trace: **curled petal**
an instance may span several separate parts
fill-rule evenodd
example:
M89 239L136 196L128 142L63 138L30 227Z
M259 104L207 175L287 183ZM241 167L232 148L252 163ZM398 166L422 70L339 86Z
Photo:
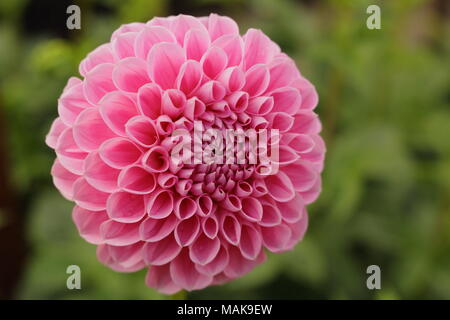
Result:
M187 32L184 39L184 46L186 53L187 59L191 59L193 60L200 61L203 55L210 46L210 39L207 32L204 28L202 29L192 29Z
M228 62L227 66L229 67L236 66L240 65L243 57L243 52L244 44L242 39L239 35L233 34L228 34L220 37L213 42L213 45L218 47L222 49L226 54L228 58Z
M278 224L280 225L269 227L262 227L261 232L264 246L272 252L279 252L284 251L288 249L288 244L291 237L291 230L288 226L283 224Z
M227 88L228 92L233 92L240 91L243 87L245 84L245 75L241 69L242 68L236 67L230 67L226 69L218 76L217 80L220 82Z
M94 188L82 177L78 178L73 185L73 197L76 204L81 207L88 210L95 211L100 211L106 209L106 202L109 194L98 190Z
M261 250L262 246L262 240L261 236L260 231L256 230L252 225L248 224L243 224L241 230L241 235L239 243L239 248L244 258L250 259L254 261L259 254Z
M123 138L114 138L104 142L99 149L99 153L102 160L110 166L114 168L121 169L136 163L140 157L142 153L141 151L134 143L127 139Z
M244 198L241 200L242 204L241 215L246 219L253 222L261 220L263 215L263 208L261 204L256 198L248 197L249 198Z
M72 173L78 175L84 174L83 173L84 160L88 154L81 150L75 142L73 136L73 132L72 128L67 128L62 132L57 141L56 147L55 149L58 159L62 166Z
M294 118L290 115L286 113L282 112L275 112L267 115L266 118L269 122L270 125L272 129L276 129L278 130L282 133L289 131L292 127L294 122Z
M76 120L78 116L84 109L89 108L94 106L86 100L83 89L83 83L76 81L77 83L66 89L58 100L58 113L63 123L68 126L72 126ZM78 80L80 79L74 78Z
M219 230L219 226L217 218L214 216L208 216L202 219L202 228L203 232L208 238L212 239L216 238L217 235Z
M47 145L51 148L55 149L56 147L57 141L59 137L66 128L67 128L60 118L56 118L53 122L50 129L49 133L46 136L45 141Z
M183 220L179 221L176 227L174 232L175 238L177 242L180 246L189 246L196 238L200 231L200 227L201 227L199 219L196 215L194 215L188 219Z
M159 266L164 265L172 261L179 254L182 249L175 240L173 235L171 234L166 237L156 242L146 242L143 248L143 258L146 264Z
M210 196L206 195L202 195L196 198L197 207L196 207L198 216L199 215L205 217L209 216L213 212L214 206L214 204Z
M267 68L264 64L256 64L246 71L245 76L245 85L243 89L244 91L248 92L251 97L258 96L262 94L266 90L270 80L270 76L269 72Z
M184 109L186 105L186 97L183 92L176 89L167 89L163 94L161 104L163 114L165 114L174 119L183 113Z
M187 219L194 215L197 210L197 205L195 201L192 198L188 197L182 197L184 198L179 198L176 202L174 208L174 212L177 217L181 220Z
M107 201L106 208L109 217L113 220L118 222L127 223L132 223L140 221L146 213L144 200L143 196L126 192L117 192L110 195Z
M195 120L201 115L205 112L206 108L205 104L199 99L197 97L193 97L188 100L186 104L186 108L184 110L184 114L186 118L193 121Z
M152 119L156 119L161 113L161 95L162 97L161 88L157 84L153 83L149 83L139 88L137 96L137 101L138 99L137 105L140 113Z
M140 225L139 230L141 240L149 242L157 242L165 238L174 231L177 224L178 220L173 214L165 219L156 219L149 217L144 220Z
M125 136L125 125L129 119L138 114L135 102L129 97L117 91L108 93L104 96L99 105L100 113L104 121L112 131L118 135Z
M269 202L265 202L263 203L262 204L263 210L263 214L260 221L259 220L258 224L265 227L270 227L275 226L281 223L282 219L282 214L280 211L279 206L274 205Z
M205 53L202 58L200 62L201 63L204 74L211 79L215 79L228 65L228 58L225 52L220 48L215 46L211 46Z
M203 288L209 285L212 281L212 277L207 275L202 274L197 271L194 263L190 260L189 254L187 250L183 250L170 264L170 273L174 282L178 285L187 290L198 290Z
M162 219L168 217L172 212L174 208L174 203L173 194L170 190L159 189L149 194L147 201L147 211L149 216L156 219Z
M265 64L272 60L275 55L279 53L280 50L278 46L271 41L267 36L262 33L262 31L250 28L244 36L244 66L246 70L257 64Z
M94 244L99 244L103 243L103 239L100 233L100 225L108 219L108 217L105 211L92 211L84 209L78 206L74 206L72 213L72 218L81 236L88 242Z
M220 37L224 35L230 34L235 35L239 35L239 29L235 21L228 17L220 16L216 14L210 14L208 21L208 29L210 36L213 41Z
M119 61L115 66L112 74L112 78L114 83L116 87L124 91L129 92L137 92L140 87L146 83L150 82L146 69L147 64L144 60L134 57L129 57Z
M192 16L180 14L180 15L176 16L173 21L171 25L171 29L175 36L179 44L183 45L185 42L185 37L187 32L191 30L202 30L206 31L205 26L196 18Z
M219 204L226 210L232 212L237 212L241 210L242 209L242 205L241 198L238 196L233 194L227 193L227 195L223 201Z
M274 101L273 112L284 112L290 115L296 114L300 108L302 102L302 98L298 90L294 88L288 87L284 87L276 90L271 93Z
M86 76L89 72L97 66L108 63L113 63L115 60L113 53L109 44L103 44L90 53L88 55L80 64L79 71L82 76Z
M168 295L173 294L183 289L178 285L174 283L170 274L170 263L162 266L153 266L148 270L145 281L148 286Z
M151 172L162 172L166 171L169 167L169 156L167 151L165 148L158 146L153 147L144 154L142 161L144 167Z
M175 88L175 81L181 66L185 60L185 54L184 49L175 43L163 42L164 43L159 43L152 47L152 48L148 55L149 76L155 82L160 85L162 89Z
M100 232L101 236L106 244L117 246L123 246L130 245L136 243L140 241L139 231L139 223L122 223L112 220L108 220L101 224L100 228Z
M167 28L160 26L147 26L140 31L136 38L134 51L137 57L143 59L147 59L150 50L157 44L163 42L175 42L176 40L174 36Z
M112 42L112 47L114 56L118 59L123 59L128 57L132 57L135 55L134 50L134 46L135 40L138 34L137 32L126 32L117 36Z
M237 218L236 218L234 214L228 213L225 214L221 216L220 227L220 231L223 236L229 243L233 245L238 245L241 234L241 225Z
M110 63L101 64L94 68L87 74L83 84L84 95L91 104L97 104L106 93L116 90L115 86L112 79L112 73L114 69L114 64Z
M203 75L202 70L200 63L194 60L186 60L181 67L176 79L176 88L182 91L186 96L190 96L194 92L197 90L201 83Z
M172 133L174 131L175 127L175 126L172 120L166 115L160 115L156 120L156 126L157 130L160 135L168 135Z
M94 151L89 154L86 158L84 164L84 176L87 182L97 189L104 192L115 192L118 188L117 181L120 171L111 167L104 162L99 156L98 152Z
M151 147L158 143L159 139L159 135L156 126L155 122L149 118L144 116L137 116L128 120L128 121L125 125L125 131L127 135L131 139L135 142L143 147Z
M204 265L210 263L217 255L220 249L220 241L217 237L212 239L203 234L201 234L190 247L189 256L193 262L197 264Z
M248 107L246 111L248 113L254 115L262 115L260 116L266 115L270 112L272 111L274 105L274 101L273 97L270 97L261 96L250 99Z
M215 275L223 271L227 265L229 261L229 258L227 249L223 246L221 246L219 251L214 259L210 262L204 265L198 264L196 264L196 269L201 273L208 275Z
M137 194L147 194L153 191L156 187L156 179L153 173L149 172L139 165L132 165L125 168L119 173L117 184L121 189L130 193Z
M286 202L291 200L295 197L295 193L294 188L291 181L287 175L281 171L276 174L269 175L265 178L265 182L268 190L268 194L275 200L281 202Z
M225 97L226 93L226 89L220 82L213 80L207 82L200 87L196 92L196 96L205 103L222 100Z
M79 116L73 127L73 137L76 143L82 150L87 151L92 151L97 150L104 141L109 139L115 136L114 134L105 123L100 114L98 110L99 109L89 108L83 111Z
M58 159L55 160L51 169L51 173L54 184L64 197L69 200L73 200L73 186L75 182L79 177L78 175L74 174L66 169L66 168L62 166Z
M266 255L262 249L256 258L257 259L247 259L243 256L238 248L229 245L228 250L229 258L229 262L227 266L224 270L225 275L230 278L236 278L241 276L247 273L253 269L256 265L260 264L265 261Z
M243 112L247 109L249 101L249 96L246 92L240 91L236 91L226 97L226 101L227 101L229 106L233 111L238 112L238 113Z

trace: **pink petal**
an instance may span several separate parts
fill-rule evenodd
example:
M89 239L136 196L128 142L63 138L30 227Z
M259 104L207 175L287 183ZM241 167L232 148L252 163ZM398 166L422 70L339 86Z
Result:
M177 44L164 42L155 45L149 53L148 58L149 74L151 79L158 84L164 89L173 88L175 87L175 81L182 65L186 59L184 49Z
M238 113L243 112L247 109L249 100L249 94L243 91L236 91L226 97L226 100L231 110Z
M214 208L214 204L210 196L206 195L202 195L196 198L197 207L196 205L197 210L197 214L204 217L208 216L213 212Z
M121 246L130 245L140 241L139 228L140 223L122 223L112 220L107 220L100 226L100 230L101 236L106 244L117 246Z
M193 121L197 119L201 115L205 112L206 108L205 104L200 100L197 97L193 97L188 100L187 99L186 107L183 113L185 117Z
M133 164L137 162L141 155L141 151L139 149L134 143L127 139L118 137L106 141L100 146L99 151L100 156L104 162L114 168L121 169Z
M82 177L78 178L73 185L73 197L76 204L81 207L88 210L95 211L100 211L106 209L106 202L109 194L98 190L89 185L86 180Z
M86 100L83 90L83 82L77 82L76 84L66 89L58 100L58 114L60 115L60 119L68 126L72 126L75 122L79 114L85 109L94 106Z
M126 246L114 246L107 244L102 244L97 247L97 257L100 262L109 267L113 270L119 272L136 272L144 267L143 261L136 258L139 257L139 253L132 250L128 250ZM121 258L123 256L127 257L129 251L132 251L129 261L116 261L115 257L119 256ZM142 244L137 244L135 245L130 245L130 247L135 248L137 247L139 252ZM118 252L122 252L125 251L125 254L116 253ZM136 263L133 266L132 263Z
M158 183L163 189L167 189L173 187L178 181L178 176L175 175L170 173L160 173L158 176Z
M272 204L265 202L267 203L262 203L263 209L263 214L261 220L257 223L260 225L266 227L270 227L275 226L281 223L282 219L282 215L278 207Z
M216 238L217 235L219 230L219 224L217 219L216 216L209 216L202 219L202 229L204 233L208 238L212 239Z
M217 80L220 82L227 88L228 92L232 92L239 91L242 89L245 84L245 75L241 69L240 67L230 67L226 69L218 76Z
M200 273L196 270L195 265L190 259L187 250L183 250L170 264L170 273L174 282L181 287L187 290L198 290L203 288L209 285L212 281L212 277Z
M224 270L225 275L230 278L235 278L240 277L249 272L257 265L265 261L266 256L263 250L260 250L260 252L256 259L247 259L243 257L239 249L230 245L228 248L229 262L227 266Z
M239 30L238 26L235 21L228 17L222 16L217 15L212 13L209 17L208 22L208 29L210 36L213 41L222 36L228 34L239 35Z
M318 120L318 115L311 111L307 110L300 110L294 117L294 123L291 129L292 131L300 133L317 134L321 131L321 124L319 118Z
M67 128L62 132L57 141L55 149L58 159L63 167L74 174L80 175L83 174L83 170L84 160L88 154L81 150L75 142L73 136L73 132L72 128Z
M302 240L308 226L308 215L306 211L306 209L304 209L304 211L303 218L297 222L293 224L288 224L288 225L291 229L291 237L287 245L288 250L293 248L298 242Z
M138 34L137 32L127 32L119 35L112 41L112 45L113 53L117 59L123 59L128 57L132 57L135 55L134 50L134 46L135 40Z
M56 158L51 169L51 174L53 179L53 183L65 198L69 200L73 200L73 186L75 182L79 177L78 175L72 173L62 166Z
M228 62L227 66L229 67L236 66L240 65L244 54L243 49L244 51L244 44L242 39L239 35L235 34L228 34L220 37L213 42L213 46L216 46L222 49L226 54L228 58Z
M117 192L110 195L107 201L107 205L106 209L109 217L113 220L118 222L127 223L132 223L140 221L146 213L144 200L143 196L125 192Z
M60 118L56 118L53 122L49 131L45 139L46 144L51 148L55 149L56 147L57 141L59 137L66 128L67 128Z
M152 83L142 86L138 91L138 108L141 113L142 114L152 119L156 119L161 113L161 88L157 84Z
M215 258L210 262L204 265L196 264L196 268L200 273L208 275L215 275L223 271L227 265L229 261L229 258L227 248L226 250L224 246L221 246L221 247Z
M302 98L298 90L290 87L285 87L274 90L271 94L274 100L274 104L273 111L276 112L284 112L288 114L293 115L299 110L302 102Z
M150 194L147 200L147 211L150 217L157 219L162 219L168 217L172 212L174 207L174 203L173 194L170 190L158 189Z
M201 83L203 74L202 69L200 63L194 60L187 60L182 65L176 79L176 88L182 91L186 96L190 96L193 92L197 90Z
M272 111L274 105L274 101L273 97L270 97L261 96L250 99L248 107L246 110L247 113L254 115L265 115Z
M121 35L125 33L132 32L138 32L144 29L145 25L144 23L140 23L134 22L136 23L130 23L121 25L118 29L114 31L111 37L111 41L114 42L115 39Z
M153 173L147 171L141 166L137 165L133 165L123 169L120 173L117 184L121 189L130 193L139 194L147 194L153 191L156 187L156 179Z
M192 29L186 33L184 40L184 46L186 53L187 59L191 59L199 62L203 55L210 46L210 38L208 32L204 29Z
M226 89L220 82L213 80L207 82L200 87L196 92L196 96L205 103L222 100L225 97L226 93Z
M243 91L248 92L251 97L258 96L262 94L267 88L270 80L270 75L267 66L263 64L256 64L246 71L245 76L245 85Z
M293 85L294 86L299 90L302 97L302 103L301 108L305 110L312 110L317 106L318 102L318 95L316 91L314 86L307 80L305 78L301 78L301 79L296 80Z
M290 84L300 76L298 71L295 65L295 62L289 58L280 59L270 66L269 70L270 74L270 83L267 89L269 92L278 88L289 86Z
M153 242L157 242L167 237L174 230L178 220L173 214L165 219L156 219L149 217L144 220L141 224L139 230L142 241Z
M87 100L92 104L97 104L106 93L116 90L116 88L112 80L112 73L114 68L114 64L110 63L105 63L99 65L91 70L86 76L83 85L84 94Z
M146 61L135 57L129 57L119 61L115 66L112 74L112 78L114 83L116 87L124 91L129 92L137 92L139 88L150 81L147 72L147 66Z
M192 198L188 197L182 197L177 200L174 207L174 212L177 217L181 220L187 219L194 215L197 210L197 205L195 201Z
M239 243L239 248L243 256L248 259L253 260L257 257L261 250L262 242L261 236L259 231L255 229L252 225L248 224L243 224L241 230L241 235Z
M294 118L290 115L286 113L282 112L274 112L267 115L266 118L269 122L272 129L276 129L280 131L282 133L289 131L292 127L293 126Z
M142 30L141 30L136 38L135 43L135 48L136 57L143 59L147 59L148 55L152 48L159 43L164 42L175 42L176 40L174 36L167 28L160 26L147 26Z
M174 232L175 238L177 242L180 246L189 246L195 239L200 231L200 225L199 218L195 215L191 217L191 218L179 221L176 227Z
M241 225L239 221L237 219L234 214L228 213L230 214L225 214L221 216L220 229L221 233L225 239L226 240L231 244L233 245L237 245L241 236Z
M277 205L281 213L283 220L289 223L294 223L302 219L303 209L305 205L305 204L301 196L296 193L296 196L291 200L287 202L282 203L278 203Z
M125 136L125 125L129 119L138 114L135 102L129 97L118 91L114 91L109 93L104 96L99 105L100 113L104 121L112 131L118 135Z
M268 194L275 200L279 202L286 202L291 200L295 197L295 193L294 188L289 178L286 174L281 171L280 170L277 174L269 175L265 178L265 182L268 189Z
M253 222L261 220L263 215L263 208L261 204L256 198L248 197L249 198L245 198L241 199L242 204L242 208L241 213L245 219L246 219Z
M113 168L107 165L99 156L98 152L94 151L89 154L86 158L84 164L84 176L87 182L95 188L101 191L110 193L118 190L117 182L117 179L119 175L120 171Z
M182 249L175 240L172 234L156 242L146 242L143 249L143 258L146 264L155 265L163 265L168 263L172 261L179 254Z
M215 79L228 65L228 58L226 54L220 47L211 46L205 53L202 58L200 62L202 66L204 74L211 79Z
M255 197L259 197L263 196L268 193L267 187L266 186L263 179L255 179L253 182L253 191L252 196Z
M296 152L300 154L305 153L312 151L315 145L314 141L310 136L306 134L302 134L287 133L282 136L282 142L291 148Z
M72 218L82 238L88 242L94 244L100 244L104 241L100 233L100 225L108 219L105 211L90 211L82 208L78 206L74 206L72 213Z
M76 143L82 150L90 152L98 149L101 144L105 141L115 136L115 135L108 127L105 123L102 117L97 108L88 108L83 111L79 116L73 127L73 137Z
M130 119L125 125L125 131L129 138L138 144L144 147L148 148L153 146L159 142L159 135L156 126L155 122L149 118L145 116L137 116Z
M301 161L297 161L297 162L282 168L282 171L286 173L289 177L294 187L297 192L303 192L309 190L313 186L317 179L318 175L315 170L308 166L307 162Z
M265 64L271 61L276 54L281 50L261 31L250 28L247 32L243 37L244 41L244 66L246 70L257 64Z
M281 224L276 226L270 227L262 227L261 232L263 240L263 243L266 248L272 252L279 252L284 251L288 249L288 244L291 237L291 229L287 225Z
M197 264L204 265L210 263L217 255L219 251L221 246L220 244L220 240L217 238L212 239L201 233L199 236L191 246L190 245L189 256L193 262Z
M170 273L169 264L161 266L153 266L148 270L145 281L148 286L157 290L165 294L170 295L175 293L181 290L182 288L174 283L171 277Z
M161 102L162 112L163 114L167 115L173 119L175 119L181 114L182 114L186 105L186 97L182 91L175 89L169 89L164 91Z
M242 205L241 198L236 195L228 193L225 199L220 203L221 206L228 211L233 212L237 212L241 210L242 210Z
M183 45L185 42L185 37L186 33L192 29L197 29L206 31L205 26L196 18L192 16L180 14L174 18L173 22L171 26L171 29L175 36L179 44Z
M90 52L86 58L81 61L79 69L80 74L84 76L97 66L102 64L109 63L113 63L115 60L113 53L109 44L103 44L95 49L94 51Z
M156 120L156 124L157 130L160 135L168 135L172 133L175 128L175 126L172 120L166 115L160 115Z
M144 154L142 161L144 167L151 172L163 172L167 170L169 166L169 157L168 153L166 149L160 146L153 147Z

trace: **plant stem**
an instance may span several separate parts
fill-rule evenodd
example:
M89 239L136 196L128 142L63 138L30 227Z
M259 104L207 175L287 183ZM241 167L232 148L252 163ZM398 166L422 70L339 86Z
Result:
M170 299L173 300L187 300L187 292L184 290L182 290L170 296Z

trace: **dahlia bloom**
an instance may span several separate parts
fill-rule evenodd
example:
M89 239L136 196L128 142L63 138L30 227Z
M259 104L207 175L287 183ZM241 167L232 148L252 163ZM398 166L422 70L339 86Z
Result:
M195 290L226 282L246 274L266 259L265 251L280 252L292 249L303 237L309 221L305 206L315 200L320 192L325 146L320 136L321 124L313 110L319 99L313 85L301 75L294 62L260 30L250 29L241 37L236 23L230 18L212 14L201 18L183 15L165 18L155 18L146 23L133 23L122 26L112 34L111 41L96 48L80 64L79 69L82 79L71 77L58 100L58 114L45 141L57 154L51 172L54 184L64 197L75 202L72 216L79 233L85 240L98 246L96 255L102 263L117 271L133 272L147 267L146 285L169 295L182 289ZM259 163L231 164L193 164L175 160L170 156L175 144L170 134L181 128L192 133L194 121L201 121L204 127L223 131L227 129L277 129L280 135L275 139L279 146L278 171L263 175Z

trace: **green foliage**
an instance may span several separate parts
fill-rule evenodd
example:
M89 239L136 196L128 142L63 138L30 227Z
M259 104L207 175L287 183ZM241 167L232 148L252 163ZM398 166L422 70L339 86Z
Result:
M269 254L267 262L245 277L227 284L188 294L188 298L270 298L383 299L450 298L450 142L449 136L450 30L448 16L436 10L431 1L374 1L381 7L382 30L367 30L366 25L366 9L373 1L312 1L264 0L241 1L203 0L182 4L194 15L211 11L229 15L238 21L243 33L249 26L262 29L296 60L302 73L316 85L321 100L317 109L322 121L328 150L323 180L323 194L309 209L310 225L304 240L293 251L282 254ZM108 1L82 1L82 30L68 31L68 38L22 33L20 25L27 1L1 2L0 17L5 17L0 24L0 107L6 116L8 155L14 187L26 203L27 237L31 245L26 272L20 284L18 298L95 299L150 299L164 297L146 287L143 280L145 273L123 274L111 271L96 260L94 247L79 237L71 220L71 204L62 198L52 186L49 172L54 155L43 143L51 122L56 116L57 99L68 77L77 74L77 65L87 52L108 39L112 31L122 23L148 20L153 17L179 13L174 1ZM380 265L382 273L382 291L371 291L366 288L366 267L372 264ZM82 272L82 291L66 289L66 267L72 264L80 265ZM100 14L92 8L100 4L109 10L107 14Z

